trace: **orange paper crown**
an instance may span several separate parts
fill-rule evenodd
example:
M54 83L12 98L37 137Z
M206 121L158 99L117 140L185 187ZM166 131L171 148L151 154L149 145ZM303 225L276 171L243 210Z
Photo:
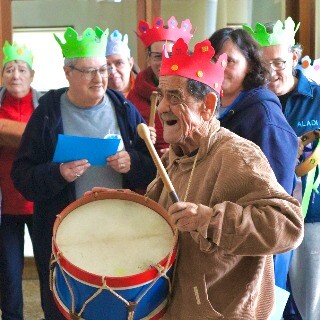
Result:
M196 80L205 84L212 88L221 95L221 86L224 79L224 71L227 65L227 54L225 53L220 55L216 63L212 62L211 60L215 53L215 51L209 40L205 40L195 45L194 54L188 54L188 45L181 39L179 39L173 46L172 53L172 57L169 57L165 47L164 48L162 63L160 72L160 76L174 75Z
M181 22L181 26L179 29L177 20L173 16L168 20L168 24L166 27L162 18L158 17L154 19L153 26L151 29L146 21L142 20L139 22L137 35L143 42L146 47L148 47L153 43L159 41L171 41L176 42L179 38L183 38L186 43L190 43L189 42L193 36L191 33L192 25L189 19L184 20Z

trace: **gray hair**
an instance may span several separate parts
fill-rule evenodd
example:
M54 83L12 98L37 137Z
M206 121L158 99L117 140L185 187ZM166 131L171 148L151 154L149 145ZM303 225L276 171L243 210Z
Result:
M289 45L288 50L289 48L289 52L296 52L298 56L298 59L299 61L302 56L303 49L301 44L299 43L295 43L297 44ZM265 28L266 26L266 30L268 33L272 33L273 32L273 28L276 22L266 22L268 23L264 23Z
M301 44L299 43L297 43L289 47L290 52L296 52L298 56L298 60L300 60L302 56L303 49Z
M215 93L217 98L217 106L215 110L215 115L217 115L219 111L220 105L220 95L213 89L207 85L203 83L196 80L190 79L188 77L187 82L187 89L188 93L192 95L196 100L197 101L203 101L207 94L211 92Z
M64 66L71 67L75 66L79 59L82 59L80 58L65 58L64 61Z

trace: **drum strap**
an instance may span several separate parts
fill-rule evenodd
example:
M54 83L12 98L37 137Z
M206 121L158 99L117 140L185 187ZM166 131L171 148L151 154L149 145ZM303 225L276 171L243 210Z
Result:
M305 146L312 142L318 141L317 145L311 154L301 163L296 167L295 171L297 175L297 176L301 176L305 175L314 168L320 163L320 151L319 144L320 134L320 130L313 130L306 133L299 138L299 149L298 158L301 155Z
M318 164L317 166L312 169L307 174L305 190L302 198L302 202L301 204L303 217L305 220L309 206L312 194L313 193L319 194L318 187L319 189L320 181L320 173L319 168L320 170L320 165ZM316 179L315 180L316 173L316 171L318 175Z

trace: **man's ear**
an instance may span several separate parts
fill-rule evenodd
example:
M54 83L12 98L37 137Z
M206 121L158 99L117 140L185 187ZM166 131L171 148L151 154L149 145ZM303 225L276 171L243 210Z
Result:
M132 69L134 65L134 59L132 56L129 60L130 69Z
M203 107L201 113L203 120L208 121L211 119L214 114L215 110L217 106L218 99L215 93L213 92L211 92L206 95L206 96L203 103Z
M63 69L65 73L66 78L68 79L68 77L71 71L72 71L70 67L67 66L63 66Z
M298 54L294 49L292 53L293 63L293 67L295 67L298 63L299 58Z

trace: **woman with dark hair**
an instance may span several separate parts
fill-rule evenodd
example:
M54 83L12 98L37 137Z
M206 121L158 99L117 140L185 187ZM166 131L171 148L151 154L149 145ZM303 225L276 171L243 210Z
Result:
M265 64L260 47L247 31L242 29L223 28L215 32L209 39L212 45L216 50L216 57L223 53L228 53L228 64L225 70L224 81L222 85L223 93L219 118L222 126L245 138L254 142L260 147L267 158L273 170L278 181L290 195L293 191L295 178L294 172L297 159L297 136L283 115L281 105L277 96L266 87L270 78L270 66ZM274 256L275 284L281 288L286 289L287 276L291 260L292 252L290 251Z
M270 78L269 66L262 59L261 49L248 32L241 29L223 28L214 32L209 39L212 45L216 50L216 54L215 59L225 52L228 56L228 64L225 70L224 79L222 86L223 94L221 98L221 106L219 112L219 119L222 126L255 143L260 147L266 156L279 182L289 194L292 194L294 183L294 171L296 163L298 142L297 137L285 118L282 112L280 103L276 95L266 87ZM285 151L283 146L286 146Z

